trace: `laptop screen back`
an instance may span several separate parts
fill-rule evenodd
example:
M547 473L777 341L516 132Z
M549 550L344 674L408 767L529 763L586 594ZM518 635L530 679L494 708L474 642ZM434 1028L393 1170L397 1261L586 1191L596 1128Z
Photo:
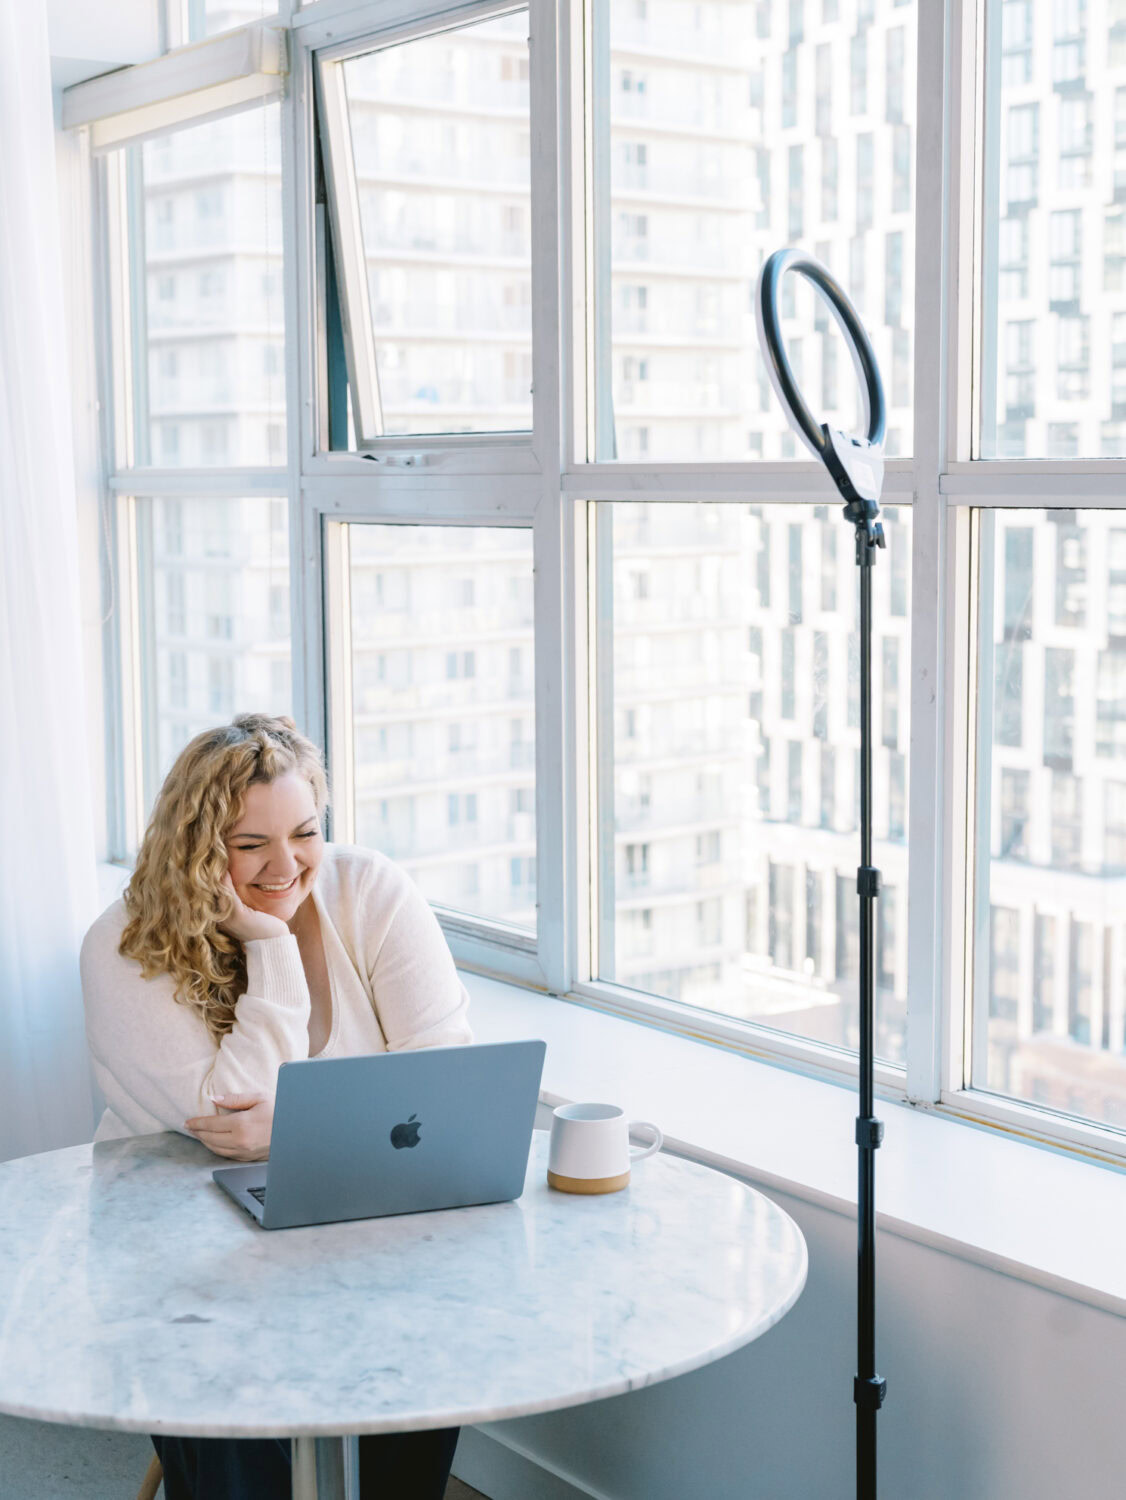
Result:
M349 1058L311 1059L284 1065L279 1070L263 1225L271 1228L504 1201L522 1192L546 1044L536 1041L436 1048Z

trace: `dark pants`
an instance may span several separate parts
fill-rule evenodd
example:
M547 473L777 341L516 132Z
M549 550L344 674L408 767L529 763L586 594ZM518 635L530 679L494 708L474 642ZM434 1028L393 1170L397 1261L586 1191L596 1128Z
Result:
M291 1500L291 1448L288 1439L215 1439L155 1436L151 1438L164 1470L165 1500ZM443 1500L460 1429L452 1428L433 1431L359 1437L361 1500Z

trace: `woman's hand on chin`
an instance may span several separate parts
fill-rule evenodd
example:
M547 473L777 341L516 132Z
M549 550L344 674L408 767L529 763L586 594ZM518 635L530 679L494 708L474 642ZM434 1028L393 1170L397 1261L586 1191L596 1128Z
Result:
M268 1157L272 1130L273 1102L264 1095L245 1094L217 1096L214 1102L229 1113L194 1117L183 1122L186 1129L214 1153L234 1160L246 1162L264 1160Z
M287 935L289 931L287 924L279 917L248 907L238 895L228 871L223 881L234 905L232 916L219 924L220 930L241 943Z

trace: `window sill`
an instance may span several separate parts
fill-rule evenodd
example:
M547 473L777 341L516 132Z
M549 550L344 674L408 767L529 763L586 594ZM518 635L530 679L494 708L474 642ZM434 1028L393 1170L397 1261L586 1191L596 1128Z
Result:
M541 1096L548 1103L597 1098L621 1103L631 1118L656 1121L672 1151L848 1216L856 1213L855 1091L760 1062L743 1055L476 974L462 972L473 1002L471 1016L476 1039L485 1043L536 1036L548 1042ZM1126 1317L1126 1174L894 1101L879 1101L887 1133L876 1159L879 1228Z

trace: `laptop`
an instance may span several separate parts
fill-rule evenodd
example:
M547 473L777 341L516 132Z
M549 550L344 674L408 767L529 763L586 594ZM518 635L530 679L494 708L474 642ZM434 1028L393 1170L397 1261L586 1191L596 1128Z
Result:
M546 1047L542 1039L515 1042L439 1047L394 1053L300 1060L279 1067L269 1160L213 1170L213 1180L266 1230L507 1201L519 1197L523 1189Z

